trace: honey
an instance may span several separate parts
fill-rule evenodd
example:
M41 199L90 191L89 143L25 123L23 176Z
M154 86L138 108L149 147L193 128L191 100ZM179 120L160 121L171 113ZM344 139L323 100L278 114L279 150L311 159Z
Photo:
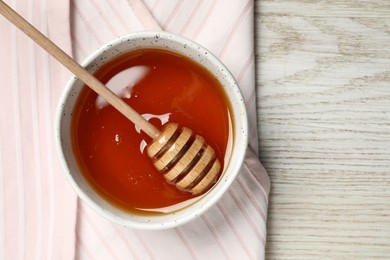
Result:
M190 128L196 133L204 137L208 144L214 149L219 160L223 165L231 129L230 106L225 93L218 80L209 72L199 64L179 54L160 49L142 49L123 54L102 66L94 75L134 109L158 128L168 121ZM179 190L173 185L165 181L162 175L153 166L146 153L145 145L152 140L88 87L84 86L80 94L72 115L72 142L73 150L83 175L98 194L111 203L125 210L141 214L146 213L159 213L161 208L169 207L196 197L195 196Z

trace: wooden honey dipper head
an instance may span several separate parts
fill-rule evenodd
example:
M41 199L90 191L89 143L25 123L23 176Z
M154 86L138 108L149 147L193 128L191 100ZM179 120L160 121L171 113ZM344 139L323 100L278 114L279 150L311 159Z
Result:
M163 174L164 178L169 182L176 185L178 189L189 192L195 195L206 192L213 184L217 179L221 169L221 165L213 149L205 142L204 138L193 133L191 129L184 127L180 128L177 123L167 123L162 130L158 137L153 140L147 147L147 154L151 159L156 169Z

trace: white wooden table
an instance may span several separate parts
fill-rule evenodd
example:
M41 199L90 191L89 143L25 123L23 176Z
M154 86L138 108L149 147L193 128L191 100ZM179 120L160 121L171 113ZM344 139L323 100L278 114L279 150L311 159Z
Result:
M272 184L268 218L267 259L390 259L390 0L326 0L322 1L306 0L256 0L256 56L258 117L260 158L269 173Z

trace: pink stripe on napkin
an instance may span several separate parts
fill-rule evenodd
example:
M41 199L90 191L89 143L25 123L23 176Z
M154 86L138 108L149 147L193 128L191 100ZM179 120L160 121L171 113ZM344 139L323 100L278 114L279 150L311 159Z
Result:
M0 16L0 27L1 31L0 44L0 77L2 81L0 93L0 202L2 206L0 216L0 259L73 259L74 255L76 196L65 180L58 161L54 145L53 129L55 112L60 94L70 74L54 61L15 27ZM48 1L6 1L11 6L69 53L71 49L69 25L69 7L67 1L58 2Z

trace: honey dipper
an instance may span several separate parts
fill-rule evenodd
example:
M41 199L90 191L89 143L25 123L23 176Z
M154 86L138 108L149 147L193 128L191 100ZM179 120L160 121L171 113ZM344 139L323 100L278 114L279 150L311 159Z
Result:
M164 177L170 183L175 184L178 189L189 192L193 194L201 194L208 190L216 180L221 170L221 165L215 154L214 150L208 145L202 137L193 133L191 129L184 127L180 128L177 123L166 123L161 131L145 119L132 108L68 55L6 4L0 0L0 13L22 31L74 74L95 92L104 98L110 104L136 125L150 137L154 140L147 147L147 154L151 159L155 167Z

